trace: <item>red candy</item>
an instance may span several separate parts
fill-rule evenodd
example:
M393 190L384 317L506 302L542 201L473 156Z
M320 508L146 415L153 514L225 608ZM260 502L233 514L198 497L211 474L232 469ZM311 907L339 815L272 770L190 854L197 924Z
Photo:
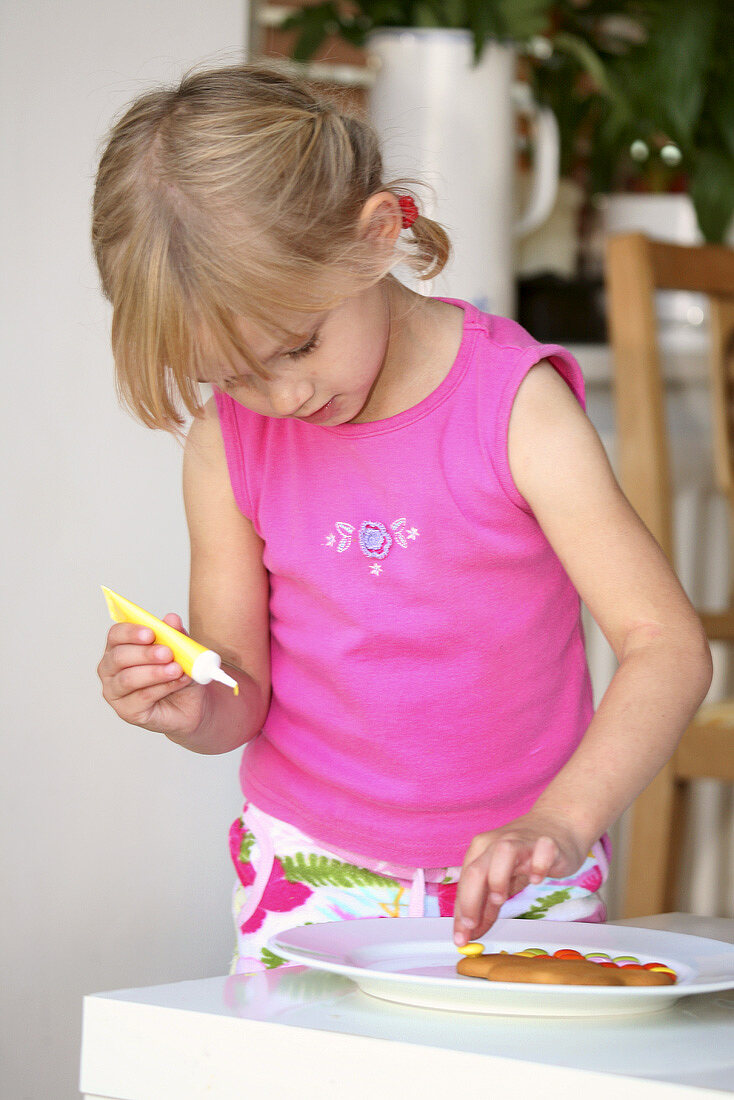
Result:
M677 978L675 971L666 964L659 962L650 962L643 964L639 961L623 961L633 959L635 956L619 956L617 961L606 958L595 957L596 953L590 953L589 957L574 949L563 948L554 952L550 957L562 960L588 960L601 967L617 969L650 970L662 970ZM547 955L543 949L533 948L527 948L523 951L513 953L517 955ZM501 954L508 954L504 950Z

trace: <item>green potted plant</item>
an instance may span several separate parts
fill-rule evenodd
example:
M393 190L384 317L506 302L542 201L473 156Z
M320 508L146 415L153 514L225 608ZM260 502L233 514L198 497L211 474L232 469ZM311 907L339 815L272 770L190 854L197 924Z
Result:
M544 66L535 66L532 75L536 96L556 112L562 136L562 171L577 178L588 194L687 195L691 200L701 237L710 242L725 241L734 217L734 7L729 0L648 0L616 6L622 17L611 14L615 5L592 2L587 4L558 6L564 32L587 34L600 59L600 79L589 81L589 69L568 51L556 51ZM610 25L615 31L614 41L604 39ZM590 33L592 22L596 22L595 43Z
M337 34L360 47L375 28L462 28L471 32L476 59L490 40L511 40L524 46L524 64L538 100L554 109L561 131L561 175L576 178L587 194L623 192L689 194L703 238L709 241L724 241L734 213L734 6L730 0L555 0L354 0L348 4L330 0L297 11L283 26L299 32L292 56L302 62L311 57L329 34Z
M472 33L475 59L479 57L486 43L491 39L522 41L543 33L547 26L549 9L553 6L551 0L356 0L347 4L336 0L325 1L305 7L288 18L281 27L285 30L296 30L298 35L293 54L294 60L308 61L328 36L336 34L357 47L364 46L368 34L378 28L449 29L466 29Z
M552 210L558 186L558 127L552 110L535 105L526 82L516 82L518 49L549 53L548 41L539 34L548 26L552 0L366 0L347 5L330 0L300 9L282 28L297 31L293 59L307 62L329 35L340 35L356 46L366 46L375 76L369 99L370 112L383 137L386 171L392 179L415 175L430 185L420 207L429 217L436 216L450 227L455 253L437 288L440 292L462 297L491 312L512 314L515 309L515 240L541 224ZM515 208L516 112L532 119L533 153L525 206L519 217ZM595 54L568 33L566 37L578 58L588 55L595 65Z

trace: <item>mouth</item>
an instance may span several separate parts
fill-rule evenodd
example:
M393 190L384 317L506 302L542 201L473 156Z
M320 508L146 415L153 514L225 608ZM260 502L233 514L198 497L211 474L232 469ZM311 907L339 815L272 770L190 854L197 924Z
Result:
M304 422L309 423L319 423L330 418L331 412L331 407L335 398L331 398L327 403L313 413L308 416L297 418Z

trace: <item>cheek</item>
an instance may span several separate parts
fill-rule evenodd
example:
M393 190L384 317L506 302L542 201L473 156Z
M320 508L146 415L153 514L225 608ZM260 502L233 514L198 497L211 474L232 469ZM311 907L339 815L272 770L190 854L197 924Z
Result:
M355 365L352 376L352 383L355 390L361 393L368 392L373 386L380 372L382 361L377 349L372 348Z
M371 386L382 368L388 348L388 333L382 331L380 326L370 334L366 336L361 346L361 350L358 361L358 372L360 379L363 383Z

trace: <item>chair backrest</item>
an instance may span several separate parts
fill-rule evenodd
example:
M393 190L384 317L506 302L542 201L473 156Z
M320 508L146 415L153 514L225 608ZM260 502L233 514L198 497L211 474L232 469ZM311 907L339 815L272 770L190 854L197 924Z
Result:
M672 493L665 409L665 386L660 359L655 290L685 290L710 296L711 307L711 383L716 485L734 502L734 250L713 244L686 246L650 240L642 233L626 233L608 239L606 255L607 314L614 357L614 381L620 480L627 496L672 562Z
M665 388L659 347L655 291L680 290L707 294L710 302L710 376L715 478L718 489L728 498L730 522L734 516L734 250L719 246L686 247L657 242L639 233L611 237L607 244L607 312L613 353L619 477L627 496L674 566L672 477L665 412ZM695 775L728 779L733 773L732 738L691 726L671 759L638 798L631 809L623 916L632 917L674 909L687 783ZM698 609L709 639L734 641L734 600L728 610L711 613Z
M710 370L715 477L718 488L729 498L730 515L734 515L734 249L716 245L682 246L655 241L638 232L610 237L607 244L607 312L615 366L615 389L620 481L631 503L673 563L672 487L668 439L665 417L664 385L655 308L656 290L681 290L707 294L711 309L711 337Z

